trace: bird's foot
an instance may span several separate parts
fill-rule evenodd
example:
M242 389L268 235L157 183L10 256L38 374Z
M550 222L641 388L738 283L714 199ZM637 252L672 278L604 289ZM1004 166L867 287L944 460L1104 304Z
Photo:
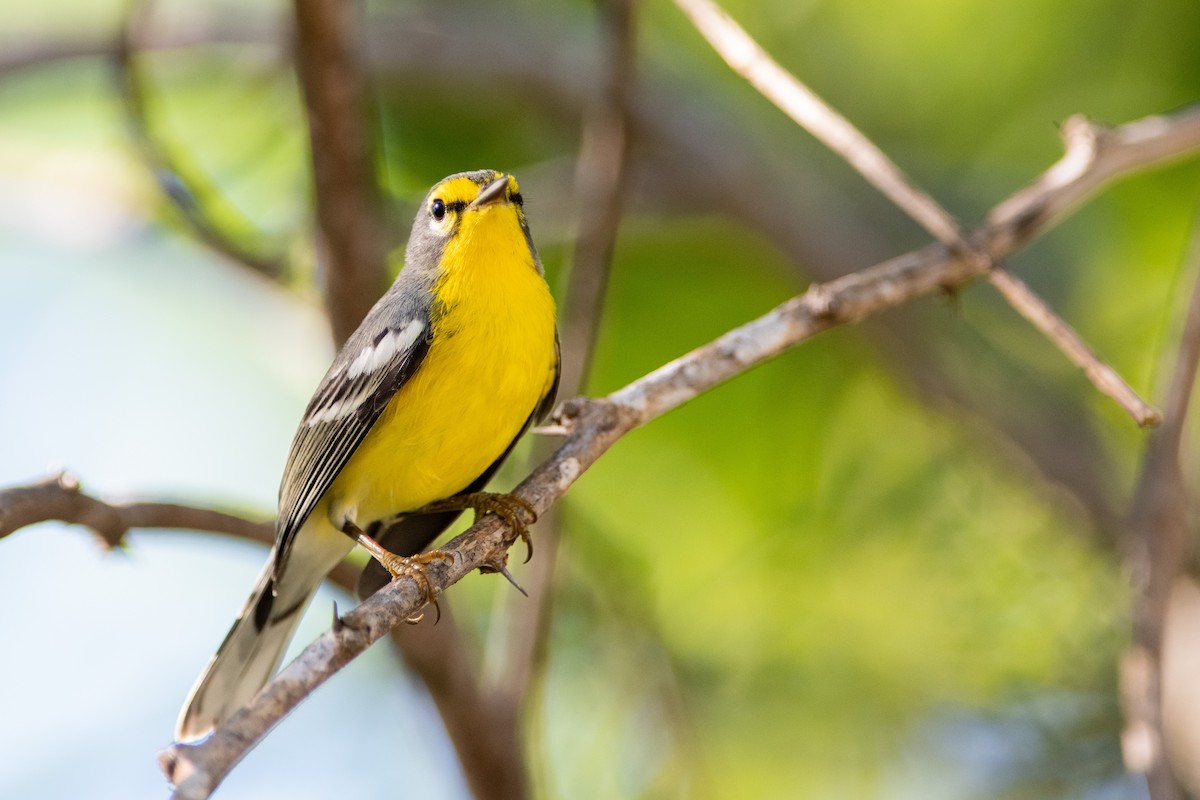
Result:
M514 530L526 545L527 549L526 563L532 557L532 541L528 527L537 521L538 515L533 506L521 497L511 494L484 492L473 492L454 496L427 505L413 513L435 513L447 511L471 509L475 511L476 521L482 516L490 513L499 517Z
M402 577L411 578L416 584L423 601L434 606L440 621L440 608L437 602L437 592L430 581L427 571L428 566L434 562L453 563L455 557L439 549L411 556L399 556L382 547L376 540L355 527L354 532L348 531L355 539L358 544L368 551L373 558L391 574L393 580ZM423 614L405 620L411 624L415 624L423 618Z

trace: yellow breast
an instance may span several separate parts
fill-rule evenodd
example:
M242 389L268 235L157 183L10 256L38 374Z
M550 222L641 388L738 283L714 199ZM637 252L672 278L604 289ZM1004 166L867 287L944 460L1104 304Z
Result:
M333 519L351 518L363 529L372 522L415 509L463 490L506 451L553 382L556 364L553 301L514 216L519 211L509 205L494 209L448 243L441 262L446 266L434 289L443 313L434 320L432 341L422 365L394 397L325 495L326 513Z

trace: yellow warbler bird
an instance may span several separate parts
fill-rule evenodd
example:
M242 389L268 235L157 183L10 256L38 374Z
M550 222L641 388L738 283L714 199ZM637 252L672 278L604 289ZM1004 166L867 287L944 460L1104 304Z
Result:
M400 275L341 349L309 403L292 444L281 483L275 545L251 598L190 694L178 722L176 737L181 741L202 737L247 702L266 682L277 667L304 608L325 576L359 543L390 573L417 575L438 553L418 555L464 508L501 514L525 537L523 511L533 511L515 497L480 491L523 433L550 408L558 385L559 359L553 304L526 222L517 181L505 173L485 170L452 175L433 187L417 212ZM381 586L388 576L373 562L364 574L360 592Z

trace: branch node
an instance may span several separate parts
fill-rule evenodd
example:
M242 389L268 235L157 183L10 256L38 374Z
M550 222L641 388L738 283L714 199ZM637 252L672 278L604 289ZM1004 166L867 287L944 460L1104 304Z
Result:
M1051 341L1070 361L1080 368L1096 389L1112 399L1126 411L1140 427L1153 427L1161 421L1161 414L1142 399L1112 367L1100 360L1070 325L1058 315L1019 278L997 263L988 274L989 282L1015 310Z
M551 423L556 427L564 431L569 435L575 428L578 422L587 410L592 401L585 397L577 396L560 404L555 408L550 417Z
M814 283L808 289L806 293L809 300L809 306L814 317L819 320L825 321L835 319L838 313L839 305L836 295L826 284Z

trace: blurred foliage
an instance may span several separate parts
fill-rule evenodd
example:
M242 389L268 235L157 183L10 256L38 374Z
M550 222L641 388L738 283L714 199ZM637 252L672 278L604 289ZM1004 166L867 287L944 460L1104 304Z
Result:
M1141 796L1119 773L1114 664L1127 635L1127 588L1111 549L1076 502L1049 484L981 418L929 402L883 344L884 328L835 330L628 436L592 469L564 501L568 534L546 675L528 723L537 783L544 797L1044 797ZM849 117L967 223L1058 158L1054 124L1077 111L1114 124L1197 101L1200 3L1170 0L1128 5L1067 0L1039 3L735 0L724 6L783 63ZM150 30L194 34L199 43L140 55L151 131L211 184L235 235L267 234L292 262L295 289L313 301L306 122L286 53L286 4L157 2ZM100 57L77 57L0 74L0 246L12 253L27 236L144 259L183 230L127 136L111 67ZM561 286L569 258L569 163L578 148L580 109L531 85L491 84L487 57L449 76L393 67L373 77L379 174L395 246L402 246L413 204L433 181L456 170L494 165L522 176L533 228L553 286ZM653 205L635 187L620 238L590 391L606 393L801 291L821 265L806 264L753 226L753 208L740 219ZM1177 331L1185 256L1200 197L1200 165L1193 162L1119 184L1011 262L1137 388L1155 397ZM929 363L1006 408L1044 391L1060 400L1062 421L1083 419L1099 440L1116 494L1127 496L1144 436L983 286L955 300L925 299L891 322L926 330ZM669 87L736 127L749 154L784 171L800 163L872 222L854 233L886 256L924 242L922 234L881 205L860 180L728 71L669 2L639 3L642 80ZM548 77L594 84L595 5L579 0L528 0L507 4L371 2L367 28L388 24L524 53L572 56L579 73ZM15 0L0 30L2 41L54 44L117 30L122 3ZM518 601L497 581L471 577L450 598L482 643L485 663L499 659L498 611ZM279 368L301 404L313 342L300 336ZM57 266L10 258L0 270L0 294L33 291L25 273ZM215 370L242 346L223 330L197 330ZM183 365L156 351L149 321L138 342L168 382ZM136 294L140 282L114 283L97 261L94 302L103 302L105 285ZM230 368L230 394L255 377L254 366ZM178 315L195 299L186 290L170 301L161 314ZM286 429L298 409L280 404L269 425ZM160 264L200 283L203 273L184 262ZM127 385L97 387L117 405ZM37 391L18 380L7 391Z

